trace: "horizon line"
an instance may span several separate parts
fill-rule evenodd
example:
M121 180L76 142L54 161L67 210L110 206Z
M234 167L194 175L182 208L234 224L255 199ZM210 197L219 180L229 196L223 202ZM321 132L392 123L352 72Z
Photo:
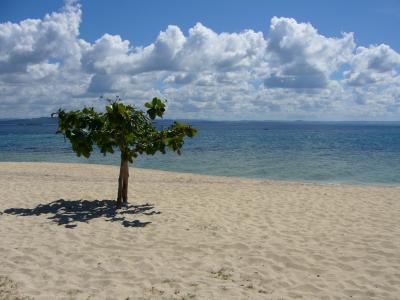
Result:
M175 118L173 119L169 118L154 120L157 121L169 121L180 120L208 122L300 122L298 123L304 122L327 123L331 122L342 123L394 123L400 123L400 120L317 120L297 119L293 120L277 119L269 119L271 120L265 119L261 120L257 119L240 119L236 120L222 119L207 119L185 118ZM27 117L17 118L0 118L0 123L1 121L22 120L48 119L55 119L58 117L48 117L42 116L44 117L35 117L31 118Z

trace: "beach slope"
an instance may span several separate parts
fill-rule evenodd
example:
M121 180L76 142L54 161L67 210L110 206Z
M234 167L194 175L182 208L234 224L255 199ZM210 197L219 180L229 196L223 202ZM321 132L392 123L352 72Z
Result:
M118 212L114 210L112 200L116 195L118 167L114 166L43 163L0 163L0 298L19 299L26 297L37 299L144 299L400 299L400 188L293 183L237 178L219 177L167 172L132 168L129 191L130 205Z

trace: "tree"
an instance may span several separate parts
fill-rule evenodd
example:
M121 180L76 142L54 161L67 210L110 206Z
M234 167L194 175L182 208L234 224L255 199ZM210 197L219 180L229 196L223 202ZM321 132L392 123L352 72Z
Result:
M105 108L105 112L96 112L93 107L86 107L81 110L70 111L66 111L60 108L56 113L51 115L58 115L58 129L57 133L60 133L71 142L73 151L79 156L83 156L89 158L94 149L94 144L104 156L108 153L114 153L116 149L120 151L121 159L120 170L118 182L117 208L121 208L123 204L128 203L128 192L129 162L133 162L134 158L141 154L153 155L158 152L165 154L168 148L180 155L185 137L192 137L197 133L196 129L183 123L175 122L171 125L158 130L153 121L158 117L162 118L165 111L165 102L157 98L153 98L152 101L145 103L146 112L141 111L132 105L126 105L122 103L120 98L117 96L115 100L109 100L109 104Z

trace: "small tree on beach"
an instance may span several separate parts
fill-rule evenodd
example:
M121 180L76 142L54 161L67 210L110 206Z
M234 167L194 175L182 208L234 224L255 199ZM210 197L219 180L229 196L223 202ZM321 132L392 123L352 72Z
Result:
M192 137L197 133L196 129L183 123L175 122L168 127L158 130L153 122L157 117L162 118L165 111L165 104L162 100L155 98L144 104L148 111L144 112L131 105L124 105L118 96L115 100L109 100L109 105L106 106L105 112L96 112L93 107L86 107L81 110L67 111L60 109L52 115L58 115L58 129L57 133L60 133L71 142L73 151L79 156L83 156L89 158L93 150L93 146L96 145L102 154L113 153L118 149L121 155L121 160L118 184L117 208L121 208L122 204L126 204L128 200L128 190L129 162L132 163L134 158L141 154L153 155L158 152L165 154L167 149L169 149L180 154L184 141L184 137Z

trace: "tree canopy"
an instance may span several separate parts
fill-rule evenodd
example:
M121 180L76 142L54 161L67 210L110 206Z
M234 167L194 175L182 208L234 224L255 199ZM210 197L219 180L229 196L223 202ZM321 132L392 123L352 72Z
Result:
M184 141L185 136L192 137L197 133L196 129L188 125L178 122L174 122L168 127L158 130L153 121L158 117L162 118L165 111L165 102L157 98L153 98L151 102L144 103L147 109L146 113L138 109L132 105L125 105L118 97L106 106L105 112L96 112L93 107L86 107L81 110L67 111L60 108L56 114L58 117L58 132L63 134L71 143L74 151L79 156L90 157L93 150L93 146L96 144L102 154L114 153L116 149L120 150L122 157L130 162L140 154L145 154L152 155L159 151L165 155L167 148L180 154Z

